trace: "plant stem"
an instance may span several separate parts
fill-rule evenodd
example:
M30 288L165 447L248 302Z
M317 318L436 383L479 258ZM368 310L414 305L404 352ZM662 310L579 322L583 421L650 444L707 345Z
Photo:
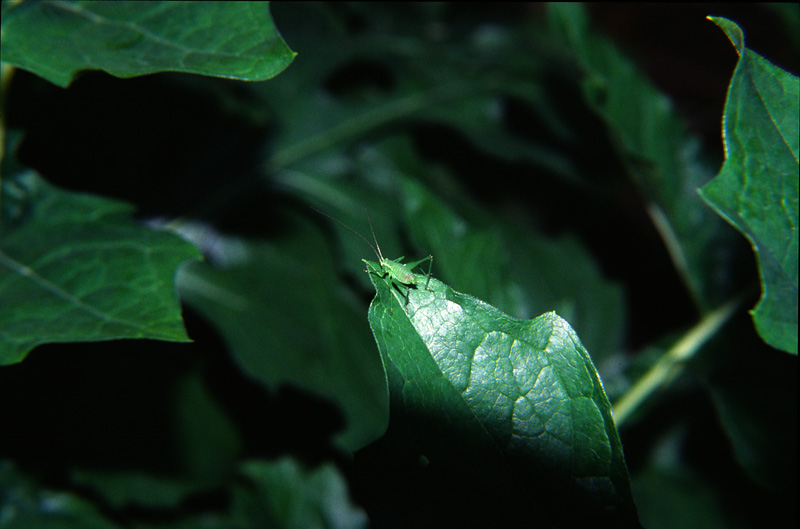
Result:
M633 386L613 407L613 413L617 427L623 425L648 397L658 389L666 385L683 368L683 364L695 354L717 331L730 317L743 300L743 296L738 296L706 315L665 353Z

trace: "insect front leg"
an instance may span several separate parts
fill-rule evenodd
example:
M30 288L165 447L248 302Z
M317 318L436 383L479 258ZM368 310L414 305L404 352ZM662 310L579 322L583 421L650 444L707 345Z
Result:
M397 289L400 294L404 299L404 307L407 307L409 302L409 296L410 290L412 285L406 284L399 281L396 278L392 277L390 281L391 281L392 287ZM407 289L404 295L402 291L402 286Z

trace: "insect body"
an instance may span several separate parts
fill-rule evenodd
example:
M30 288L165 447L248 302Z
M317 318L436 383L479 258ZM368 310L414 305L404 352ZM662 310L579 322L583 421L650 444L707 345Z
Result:
M394 260L384 259L378 250L380 264L386 275L387 273L394 286L406 286L406 305L408 302L408 292L412 286L416 287L416 280L412 270L424 262L429 261L429 269L424 289L429 290L428 285L429 287L433 259L432 255L415 262L406 264L400 262L405 257L400 257Z
M372 248L379 260L380 267L383 272L383 278L389 278L393 286L399 289L402 287L406 287L405 301L408 305L408 294L411 288L417 288L417 281L412 270L426 261L430 262L425 285L425 290L431 290L428 288L430 281L433 259L432 255L412 263L405 264L401 262L404 258L402 256L393 260L384 258L379 245L370 219L367 212L367 217L373 237L374 245L358 232L343 222L315 208L311 208L328 217L354 233ZM366 272L370 273L369 268Z

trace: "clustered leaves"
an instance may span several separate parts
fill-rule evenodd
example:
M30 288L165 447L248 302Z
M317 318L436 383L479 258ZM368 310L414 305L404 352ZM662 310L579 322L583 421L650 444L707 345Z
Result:
M490 11L457 4L330 4L230 2L6 2L2 3L2 178L0 192L0 398L13 405L0 418L0 527L445 527L450 526L635 527L731 526L788 521L796 498L798 79L747 47L742 24L712 16L739 53L723 115L724 162L715 160L637 64L597 30L584 5L555 3L542 14L517 5ZM373 238L386 258L434 256L432 276L399 281L378 262L361 261L371 250L352 230Z

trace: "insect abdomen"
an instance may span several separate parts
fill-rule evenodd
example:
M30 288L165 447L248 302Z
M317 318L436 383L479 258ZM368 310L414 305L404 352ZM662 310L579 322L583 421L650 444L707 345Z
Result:
M414 284L414 274L404 265L390 260L386 260L381 263L385 266L389 274L397 280L404 284Z

